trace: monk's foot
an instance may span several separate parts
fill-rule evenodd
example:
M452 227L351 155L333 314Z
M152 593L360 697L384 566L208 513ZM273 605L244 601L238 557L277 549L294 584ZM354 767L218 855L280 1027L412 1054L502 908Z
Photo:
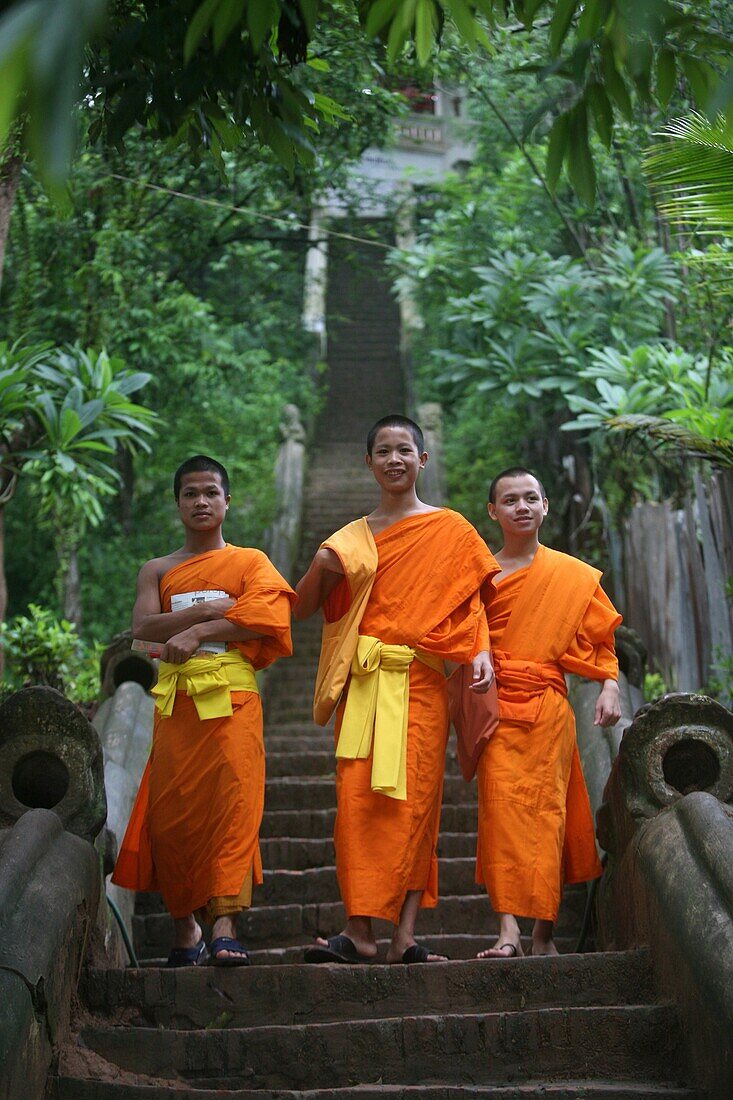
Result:
M325 939L321 937L316 938L313 945L304 951L304 961L308 963L335 963L348 964L371 963L377 952L376 943L365 938L354 938L344 933Z
M201 941L203 936L202 929L193 916L191 918L175 919L174 924L175 933L174 938L174 949L190 949L196 947Z
M559 953L553 940L537 940L533 939L531 951L531 956L557 956Z
M412 937L395 935L390 944L386 958L388 964L407 964L421 962L443 962L448 961L448 956L433 952L419 943Z
M363 958L372 958L376 957L378 949L375 941L350 931L345 931L340 934L345 936L349 939L358 955ZM315 940L315 944L322 947L329 947L330 941L318 936Z
M507 959L523 957L524 954L519 937L505 940L498 939L494 946L477 954L477 959L485 959L502 958Z
M212 929L212 947L214 951L212 956L219 963L229 960L235 960L245 964L250 959L243 946L237 941L236 921L228 916L215 919Z

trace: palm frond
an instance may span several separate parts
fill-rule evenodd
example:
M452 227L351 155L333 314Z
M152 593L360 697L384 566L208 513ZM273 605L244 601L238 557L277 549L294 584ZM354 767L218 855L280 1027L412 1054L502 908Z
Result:
M722 114L713 121L700 114L694 113L689 116L673 120L659 136L668 139L647 151L644 160L644 171L657 198L660 209L671 221L700 233L715 233L733 236L733 127Z
M613 429L644 435L662 446L667 446L687 456L704 459L719 467L733 467L733 440L728 438L709 438L696 432L685 425L664 418L638 414L627 414L606 419L605 423Z

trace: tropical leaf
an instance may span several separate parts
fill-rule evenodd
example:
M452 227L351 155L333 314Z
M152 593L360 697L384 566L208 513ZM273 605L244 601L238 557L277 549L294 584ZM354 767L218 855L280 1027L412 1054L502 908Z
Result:
M695 229L699 233L715 233L733 236L733 127L722 114L712 121L700 114L695 113L672 121L661 134L667 140L647 152L644 163L644 170L655 192L662 212L674 223Z
M683 424L661 417L629 414L610 418L606 421L609 428L644 435L660 445L669 447L688 456L701 458L721 467L733 467L733 438L709 438Z

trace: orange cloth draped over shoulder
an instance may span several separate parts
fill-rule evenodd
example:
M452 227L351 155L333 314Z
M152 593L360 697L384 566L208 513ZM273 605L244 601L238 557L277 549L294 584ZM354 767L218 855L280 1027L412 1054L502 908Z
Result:
M621 618L599 585L601 573L579 560L540 545L531 565L500 580L486 608L493 642L500 711L499 725L483 752L478 766L479 820L476 880L486 885L494 911L554 921L558 913L563 883L583 882L601 875L592 814L577 747L574 715L567 698L564 670L596 681L619 678L613 636Z
M346 575L325 603L324 645L316 696L317 719L324 725L341 695L336 724L337 741L349 686L348 670L359 636L371 636L388 645L405 645L436 657L465 664L490 645L483 602L499 565L475 530L460 514L444 509L404 518L373 537L365 519L356 521L322 544L338 554ZM436 855L449 720L445 676L416 658L409 666L409 695L407 741L407 799L390 798L371 788L372 758L337 760L337 813L334 835L339 886L347 916L365 915L397 922L408 891L423 891L422 906L434 907L438 897L438 865Z
M238 897L250 872L256 885L263 880L258 836L264 805L265 769L262 711L259 695L252 691L231 691L232 717L199 719L193 698L178 690L170 718L155 712L152 748L112 878L118 885L139 891L160 891L172 917L183 917L206 905L213 898ZM160 580L161 608L169 612L173 594L202 590L222 590L237 601L225 616L228 620L262 634L261 638L229 644L228 649L238 649L257 670L292 652L290 613L295 594L261 550L228 546L193 557L170 569Z

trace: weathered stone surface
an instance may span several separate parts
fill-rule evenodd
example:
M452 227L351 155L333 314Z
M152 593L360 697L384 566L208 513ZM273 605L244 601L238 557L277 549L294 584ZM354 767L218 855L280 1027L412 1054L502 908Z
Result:
M639 825L691 791L704 790L723 802L733 802L733 713L707 696L682 693L668 695L639 711L623 737L598 816L598 833L601 844L609 853L620 854L630 841Z
M63 1034L68 1020L69 1003L99 904L100 880L98 856L91 844L65 831L57 815L49 810L37 809L25 813L12 829L0 830L0 1054L0 1096L15 1100L41 1100L52 1053L52 1044ZM17 1090L19 1081L25 1082L25 1091Z
M100 698L104 700L114 695L119 686L128 682L138 683L147 692L157 681L157 663L143 653L132 651L131 646L133 638L131 631L125 631L115 637L108 647L103 652L100 663L100 677L101 681Z
M631 685L639 691L643 688L647 657L647 650L639 634L631 628L623 624L617 628L615 635L616 652L619 660L620 670Z
M74 704L52 688L38 686L23 689L10 696L0 708L0 826L11 825L30 809L52 809L59 817L68 831L92 840L104 824L106 813L102 750L96 731Z
M346 918L341 901L255 906L241 914L238 922L239 934L249 946L273 947L306 942L316 935L332 935L340 931ZM497 932L496 922L485 893L463 896L443 896L438 908L421 910L419 920L421 937L430 939L435 935L449 934L459 927L464 934L491 936ZM135 915L133 922L136 950L141 957L165 955L174 930L166 912ZM567 893L556 924L557 935L568 936L578 928L585 901L584 890ZM377 920L374 927L378 935L385 936L392 932L387 922Z
M282 438L275 465L275 478L278 502L277 515L268 532L267 543L268 554L275 567L288 579L292 578L294 565L299 541L303 500L303 490L306 460L305 451L305 431L301 422L300 412L296 405L288 404L283 407L282 420L280 427Z
M728 1100L733 1093L733 880L733 808L725 802L731 798L733 714L701 696L671 696L644 710L627 733L609 783L599 826L611 855L599 892L598 933L600 946L620 948L649 943L662 991L679 1006L683 1024L684 1051L711 1100ZM711 790L694 790L695 785L709 786Z
M595 1080L617 1073L621 1066L624 1075L645 1074L649 1080L674 1081L679 1068L679 1040L674 1013L664 1005L550 1009L458 1015L420 1016L282 1027L234 1028L175 1031L149 1028L120 1029L89 1026L81 1032L86 1047L129 1072L160 1076L174 1072L189 1083L216 1084L223 1079L230 1086L272 1088L342 1087L371 1083L409 1083L431 1079L460 1084L501 1083L513 1080L520 1068L524 1078L540 1073L550 1080L572 1074Z
M108 803L107 826L113 835L118 849L122 841L139 785L151 749L154 707L153 699L139 682L125 680L100 707L93 722L103 745L105 785ZM107 886L107 892L117 906L130 933L135 902L135 894L110 882Z
M619 685L621 717L617 724L606 729L594 725L594 711L600 688L600 684L573 676L568 677L570 702L576 718L577 740L592 809L595 814L602 803L604 790L625 731L630 725L636 712L643 704L643 697L640 691L630 683L624 674L620 672Z
M603 887L600 909L602 943L621 945L650 943L661 989L678 1004L685 1024L683 1033L686 1052L697 1080L706 1086L711 1100L728 1100L733 1093L733 858L733 810L705 792L697 792L687 795L651 821L644 823Z
M497 1011L517 1011L526 1007L635 1004L652 1000L654 989L648 950L608 954L608 959L593 954L509 961L509 967L473 960L442 966L407 967L376 965L358 967L326 966L251 967L247 970L209 971L204 982L194 970L91 970L85 976L83 990L87 1004L96 1013L113 1015L126 1008L129 1022L182 1029L205 1027L221 1015L223 1002L228 1005L228 1027L259 1026L265 1020L272 1025L334 1022L340 1019L370 1019L413 1014L416 1003L425 1014L436 1014L450 1007L451 1013L475 1012L479 1006Z
M42 1014L36 1012L29 988L20 975L0 969L0 1100L40 1100L44 1095L48 1070L52 1057L52 1046L45 1028Z
M444 506L447 498L443 451L443 418L441 405L434 402L426 402L419 405L417 411L417 419L423 431L425 440L425 448L429 456L429 461L420 474L419 491L422 499L436 506Z
M119 1081L96 1082L65 1077L60 1079L53 1100L146 1100L153 1097L157 1100L221 1100L224 1094L230 1100L472 1100L476 1097L488 1097L492 1100L703 1100L695 1090L651 1083L569 1081L550 1083L542 1081L527 1084L499 1086L493 1085L444 1085L430 1084L406 1086L385 1084L360 1086L346 1090L336 1089L293 1090L229 1089L223 1094L222 1089L192 1088L177 1085L168 1087L164 1084L123 1083Z

